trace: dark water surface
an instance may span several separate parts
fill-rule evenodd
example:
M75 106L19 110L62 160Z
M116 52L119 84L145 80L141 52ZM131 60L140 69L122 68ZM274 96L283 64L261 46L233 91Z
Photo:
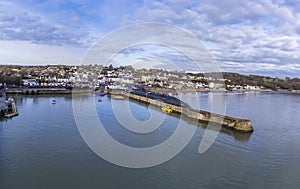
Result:
M191 188L226 188L230 189L239 188L300 188L300 95L288 94L271 94L243 93L241 94L202 94L198 96L186 93L185 97L191 99L200 97L200 105L202 109L210 110L212 95L221 95L227 102L226 115L251 119L255 131L251 134L239 134L230 130L222 130L212 147L204 154L198 154L199 145L205 130L205 124L200 125L191 141L179 155L164 164L150 168L138 169L123 168L110 163L97 156L84 142L76 126L72 109L72 100L70 96L43 97L15 97L18 106L19 116L7 121L3 120L0 123L0 189L25 189L98 188L130 188L134 189L147 188L170 188L174 189ZM172 135L180 118L173 116L167 116L160 129L148 134L138 134L130 132L119 125L113 114L110 98L90 96L89 98L95 98L98 113L107 131L117 140L127 145L135 147L144 147L156 145L162 142ZM147 106L130 101L130 108L134 116L140 120L147 120L150 116ZM55 97L58 103L54 105L49 102ZM102 103L96 100L102 98Z

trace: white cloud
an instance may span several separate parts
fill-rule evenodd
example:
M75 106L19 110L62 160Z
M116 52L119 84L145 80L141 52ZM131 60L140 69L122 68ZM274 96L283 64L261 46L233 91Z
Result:
M36 43L56 45L62 45L67 44L77 46L83 45L86 36L88 32L81 32L73 28L68 27L63 25L54 25L48 22L39 15L33 13L19 7L16 7L14 4L0 1L0 40L11 40L30 41Z
M156 21L178 25L191 31L197 35L206 44L225 71L230 67L232 72L235 67L237 73L242 66L244 72L253 71L259 72L259 70L277 73L279 69L289 70L295 68L290 65L300 63L300 43L299 39L300 27L300 17L299 10L289 2L265 0L250 1L246 0L228 0L224 1L212 0L204 0L191 2L187 4L179 0L179 3L170 4L171 0L157 2L155 1L147 1L147 4L139 9L136 14L136 19L143 21ZM295 72L299 72L299 69L294 69ZM182 7L178 10L178 4ZM232 62L237 63L233 67Z

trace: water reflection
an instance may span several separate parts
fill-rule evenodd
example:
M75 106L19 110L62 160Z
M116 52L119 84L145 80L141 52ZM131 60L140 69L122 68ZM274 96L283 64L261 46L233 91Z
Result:
M76 127L72 110L71 96L38 96L34 104L34 96L20 96L14 97L18 105L19 115L10 120L0 122L0 188L49 188L85 188L88 182L90 188L168 188L179 189L188 187L193 189L204 188L228 188L232 189L245 188L296 188L300 185L300 181L297 177L300 170L299 160L300 156L300 129L299 125L300 95L284 94L226 94L228 115L250 119L256 131L251 134L240 133L223 128L213 146L204 154L199 154L197 150L207 124L188 120L187 126L192 127L197 124L199 127L189 145L177 156L165 164L149 169L134 170L122 168L109 163L95 155L85 144ZM122 143L136 148L155 145L170 136L176 127L179 115L167 116L167 122L155 133L140 136L128 132L114 119L109 97L86 96L84 98L94 98L100 118L112 136ZM146 118L147 104L131 102L131 111L136 112L137 118ZM208 110L208 94L203 94L200 99L202 109ZM49 101L54 97L59 102L53 106ZM158 107L155 111L161 111Z
M222 127L220 131L220 132L231 136L240 141L248 141L250 138L252 134L253 133L246 133L238 132L232 129L228 128ZM192 119L185 116L181 116L180 114L176 114L174 113L169 115L176 117L185 121L190 124L195 125L204 129L208 129L208 124L209 123L204 123L197 120ZM149 104L132 99L129 100L140 105L152 108L158 110L156 111L161 111L159 107L152 106L150 107ZM211 123L210 123L211 125L209 128L210 130L217 131L218 133L219 127L217 124ZM224 97L223 102L225 102L226 96L221 96ZM190 96L189 98L191 98Z
M21 95L8 95L8 97L14 98L15 102L16 102L17 106L23 106L28 100L33 102L33 104L38 105L41 100L54 98L58 98L65 102L69 102L72 101L72 95L56 94L52 94L54 95L44 95L46 96L40 95L31 95L27 96ZM88 96L90 96L89 94Z

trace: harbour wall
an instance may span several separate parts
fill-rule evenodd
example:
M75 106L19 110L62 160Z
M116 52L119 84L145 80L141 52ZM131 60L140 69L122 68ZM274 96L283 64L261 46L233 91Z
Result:
M180 106L178 106L166 103L158 99L153 99L138 95L129 92L116 90L112 90L108 93L114 95L119 95L132 99L157 106L161 108L163 107L167 107L171 109L173 113L179 114L191 119L203 122L210 122L220 124L224 127L230 128L240 132L253 132L253 128L250 120L231 117L229 116L221 115L209 112L208 111L198 110L186 105L186 103L184 107Z

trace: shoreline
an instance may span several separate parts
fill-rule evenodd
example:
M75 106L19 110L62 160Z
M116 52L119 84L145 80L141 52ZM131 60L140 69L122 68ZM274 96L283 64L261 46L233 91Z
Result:
M233 93L231 94L238 93L259 93L280 94L300 94L300 90L291 90L293 91L285 90L279 90L275 91L268 89L252 90L248 89L236 90L230 91L222 89L213 89L215 90L207 89L190 89L192 88L176 90L175 89L157 88L145 88L145 91L147 91L160 94L171 95L193 93L225 93L223 94L229 93L227 94ZM82 93L94 93L96 92L92 89L73 89L73 90L62 88L10 88L12 89L7 89L5 90L6 94L30 95L43 95L62 94L69 95L73 94Z
M15 89L7 89L5 90L6 94L26 95L56 95L54 94L62 95L60 94L66 95L70 95L80 93L93 93L94 91L95 90L87 89L73 89L73 90L62 88L27 88L21 89L17 88Z
M177 90L173 89L157 88L146 88L145 90L150 92L154 92L164 94L176 94L181 93L179 94L192 93L265 93L284 94L300 94L300 90L291 90L293 91L285 90L278 90L276 91L268 89L263 89L257 90L247 89L228 91L229 90L219 89L212 90L210 89L183 89Z

